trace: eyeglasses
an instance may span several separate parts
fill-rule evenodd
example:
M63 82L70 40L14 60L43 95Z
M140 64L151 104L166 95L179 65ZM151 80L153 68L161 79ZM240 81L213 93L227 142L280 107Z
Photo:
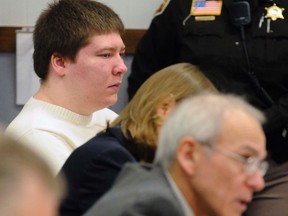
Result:
M234 160L241 162L245 167L245 171L247 175L253 175L258 169L263 177L266 173L268 168L268 164L266 161L262 161L255 157L249 157L247 158L241 155L225 149L221 148L217 146L208 145L204 145L204 147L210 150L216 151Z

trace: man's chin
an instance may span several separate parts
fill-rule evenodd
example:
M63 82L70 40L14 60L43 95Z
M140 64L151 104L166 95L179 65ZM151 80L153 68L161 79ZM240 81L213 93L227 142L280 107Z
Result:
M112 106L116 104L118 100L118 97L116 93L115 95L110 97L108 101L107 99L107 102L106 105L107 103L106 107L108 107Z

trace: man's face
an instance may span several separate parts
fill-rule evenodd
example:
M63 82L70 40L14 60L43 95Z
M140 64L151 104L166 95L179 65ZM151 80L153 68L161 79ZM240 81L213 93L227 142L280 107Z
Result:
M196 206L197 210L205 215L230 216L240 216L246 209L248 204L252 199L253 192L263 189L264 185L264 181L259 170L249 175L245 171L245 164L228 156L219 151L212 151L208 152L204 147L201 147L201 153L196 166L195 176L191 180L195 197ZM261 126L256 120L239 111L232 111L226 115L220 134L214 144L220 148L244 157L255 157L260 160L264 159L266 155L265 144L265 138Z
M127 72L127 68L124 63L122 56L125 51L125 47L119 33L109 33L100 35L96 34L91 37L88 45L80 49L76 57L75 62L69 62L66 75L67 85L67 89L71 90L75 96L75 100L80 99L81 97L82 104L88 112L92 112L114 104L117 102L117 94L123 79L123 75Z

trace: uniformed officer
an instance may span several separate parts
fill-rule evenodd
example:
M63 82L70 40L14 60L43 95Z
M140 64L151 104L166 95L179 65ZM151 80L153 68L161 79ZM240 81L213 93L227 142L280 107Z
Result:
M288 121L288 0L250 0L244 1L222 0L165 0L161 6L156 12L148 30L138 45L132 65L132 71L128 79L128 91L130 99L142 83L152 74L159 69L178 62L189 62L199 66L220 91L234 93L244 96L254 105L264 111L268 119L265 125L265 129L269 154L270 169L266 177L266 188L260 193L255 195L254 200L247 213L249 215L271 215L275 216L288 214L288 158L288 140L286 136Z

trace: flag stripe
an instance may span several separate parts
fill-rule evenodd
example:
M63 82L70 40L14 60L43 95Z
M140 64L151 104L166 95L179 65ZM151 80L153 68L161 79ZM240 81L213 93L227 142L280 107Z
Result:
M199 15L208 14L212 14L212 13L216 15L221 13L221 11L222 1L217 1L213 0L211 1L195 0L193 5L192 8L192 15Z

